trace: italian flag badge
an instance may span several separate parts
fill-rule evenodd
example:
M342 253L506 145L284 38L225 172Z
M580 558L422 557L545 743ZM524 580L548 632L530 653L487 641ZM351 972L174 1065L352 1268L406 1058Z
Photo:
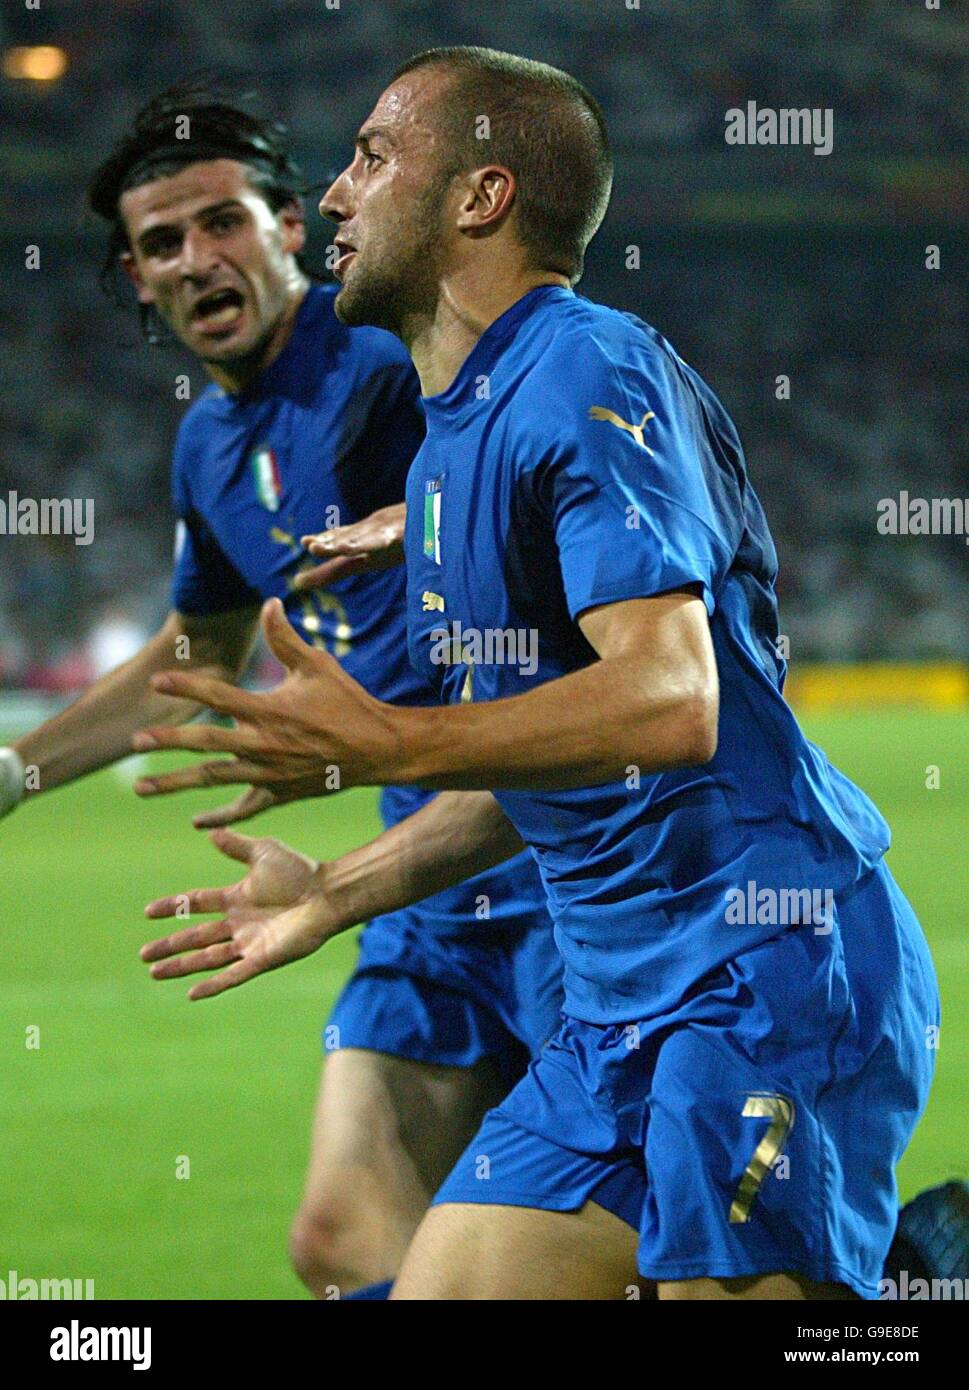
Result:
M282 484L275 452L270 447L262 447L252 454L250 463L258 497L262 506L271 512L275 512L279 509Z
M442 488L443 478L429 479L425 484L424 511L424 554L436 564L441 565L440 528Z

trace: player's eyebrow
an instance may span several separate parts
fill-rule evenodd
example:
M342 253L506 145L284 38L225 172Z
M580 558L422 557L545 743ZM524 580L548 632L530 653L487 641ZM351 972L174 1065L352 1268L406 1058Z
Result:
M382 127L372 126L363 128L358 134L355 141L356 146L361 149L375 140L382 140L391 146L395 143L389 131Z
M234 198L228 198L204 207L193 214L190 220L196 221L212 217L224 211L231 209L242 208L243 204ZM159 222L145 229L137 238L138 246L143 250L150 246L153 239L158 235L179 229L179 224L163 222Z

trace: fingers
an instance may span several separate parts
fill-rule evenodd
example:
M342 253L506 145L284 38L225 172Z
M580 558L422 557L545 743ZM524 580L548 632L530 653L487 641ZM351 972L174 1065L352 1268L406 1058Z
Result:
M373 548L373 532L371 526L362 531L359 522L349 526L332 529L302 537L301 544L313 555L327 557L360 557Z
M165 671L157 674L151 678L151 685L157 692L200 703L217 712L237 718L244 718L259 711L261 697L240 689L236 686L212 677L176 671Z
M203 724L189 724L181 726L160 726L139 731L132 737L132 746L137 751L144 752L162 748L182 749L203 752L221 752L244 753L252 747L256 737L248 730Z
M364 555L374 555L380 551L401 547L406 521L406 505L402 502L377 510L361 521L301 537L301 544L312 554L325 557Z
M142 797L191 789L243 783L258 784L269 780L272 774L265 768L239 759L233 759L215 762L195 764L167 773L147 778L140 778L134 783L133 790Z
M248 958L239 960L221 973L193 986L187 995L190 1000L195 1000L213 997L248 981L271 967L265 964L261 965Z
M201 923L165 937L149 942L142 946L140 953L141 960L147 963L164 961L185 951L190 951L198 953L186 959L196 959L202 949L218 943L227 943L231 930L225 920Z
M154 979L160 980L180 978L203 971L221 968L241 958L241 950L234 941L225 941L172 958L166 958L152 964L150 973Z
M187 893L171 895L155 900L146 906L145 915L151 919L162 919L180 915L191 915L202 913L221 912L225 910L225 888L191 890Z
M227 805L211 811L200 813L193 817L193 825L198 829L212 829L225 826L247 819L272 806L276 799L274 795L267 787L249 789Z
M295 630L287 620L283 606L279 599L271 599L263 606L261 620L262 629L270 648L279 661L290 671L297 671L310 664L309 659L314 656L314 649L300 639Z
M218 829L211 832L209 837L214 846L226 856L243 863L250 864L253 859L258 840L252 837L246 836L227 830Z
M295 590L302 591L325 587L348 575L365 571L370 567L367 556L355 555L347 555L334 558L312 569L301 571L294 576L292 583Z

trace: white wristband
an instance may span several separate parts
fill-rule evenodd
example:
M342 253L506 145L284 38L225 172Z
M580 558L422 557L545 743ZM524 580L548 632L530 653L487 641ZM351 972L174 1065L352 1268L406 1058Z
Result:
M0 748L0 819L18 806L24 795L25 789L25 766L19 754L11 747Z

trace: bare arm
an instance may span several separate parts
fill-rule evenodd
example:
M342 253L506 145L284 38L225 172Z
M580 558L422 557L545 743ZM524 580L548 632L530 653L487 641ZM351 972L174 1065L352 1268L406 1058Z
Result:
M445 792L369 843L321 867L322 886L339 929L409 905L486 870L522 851L522 840L490 792Z
M522 849L522 841L489 792L445 792L371 842L331 862L316 863L273 839L244 837L226 830L215 830L210 837L222 853L250 866L245 878L229 888L198 890L157 900L148 906L145 913L154 920L173 917L179 911L223 913L221 920L203 923L147 944L140 953L158 979L176 978L216 968L222 972L192 987L190 999L209 998L256 976L312 953L327 940L359 922L404 907L504 861Z
M709 762L716 750L719 695L718 676L706 610L702 600L684 591L620 602L586 611L577 622L600 661L521 695L491 702L418 710L396 756L406 765L400 780L438 788L570 788L617 780L634 764L644 774Z
M192 719L202 707L196 702L158 694L149 684L153 674L174 667L235 682L245 663L256 632L257 611L241 610L204 617L190 617L173 611L161 628L132 659L102 677L74 703L12 744L26 766L39 768L37 791L48 791L131 754L131 735L149 720L172 725Z
M197 786L246 782L257 788L268 787L278 801L325 794L333 764L340 769L343 786L413 784L440 789L541 789L589 786L620 779L633 764L644 774L707 763L716 752L719 690L715 656L705 606L692 592L676 591L654 597L617 602L583 612L578 625L601 660L521 694L489 702L430 707L393 707L372 697L327 654L310 649L293 631L276 599L264 606L262 628L289 675L272 693L254 695L172 671L154 679L157 690L200 698L212 708L244 721L238 728L151 729L135 737L136 748L164 747L233 753L235 760L203 763L140 781L136 788L143 796Z
M201 748L222 748L249 759L258 739L260 760L272 761L274 777L285 771L303 795L315 793L307 763L322 740L326 756L352 766L354 781L397 780L452 786L578 786L618 778L632 762L646 772L709 761L716 749L718 702L717 670L705 608L691 593L675 593L603 607L583 614L579 622L600 661L519 697L484 704L436 709L395 709L371 698L331 661L301 644L277 607L265 611L267 637L292 674L271 696L245 695L196 683L209 704L245 719L245 731L202 730ZM250 876L230 890L204 890L188 896L191 911L224 911L226 917L149 944L142 953L159 979L216 969L221 973L193 987L190 998L206 998L304 955L355 922L410 903L510 856L518 837L488 793L449 791L365 847L327 865L305 861L298 899L257 907L243 895L270 852L293 856L276 842L212 837L223 851L252 865ZM270 780L256 763L228 764L225 780ZM149 906L151 917L174 916L178 899L168 898ZM285 743L274 742L274 729L284 720L293 722Z

